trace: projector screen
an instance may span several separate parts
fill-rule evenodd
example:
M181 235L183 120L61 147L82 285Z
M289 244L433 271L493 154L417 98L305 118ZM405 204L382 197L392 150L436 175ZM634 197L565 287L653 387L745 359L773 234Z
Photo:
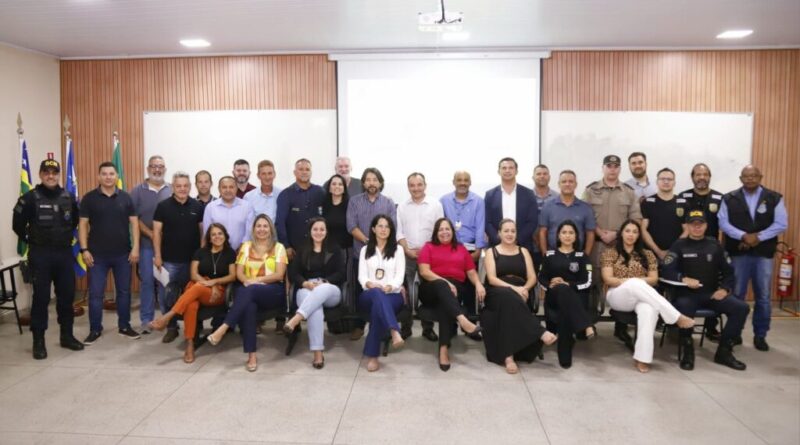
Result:
M540 54L513 53L517 55L488 54L449 55L445 58L422 54L418 59L409 54L371 58L367 55L349 55L331 56L337 61L339 154L351 157L354 176L359 176L365 167L378 167L385 177L385 193L399 203L409 199L406 177L417 170L427 177L429 196L439 197L453 190L452 179L454 171L466 169L472 176L472 191L482 196L486 190L498 184L497 163L505 156L516 158L520 168L518 181L529 185L533 167L539 160L540 78Z

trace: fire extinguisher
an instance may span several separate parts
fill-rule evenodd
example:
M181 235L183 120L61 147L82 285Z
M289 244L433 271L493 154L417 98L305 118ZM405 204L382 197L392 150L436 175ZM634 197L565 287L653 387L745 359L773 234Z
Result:
M777 291L778 295L781 300L790 298L793 292L793 281L794 267L796 256L793 249L786 242L780 242L778 246L783 247L780 250L781 255L779 259L779 272L777 278L778 282Z

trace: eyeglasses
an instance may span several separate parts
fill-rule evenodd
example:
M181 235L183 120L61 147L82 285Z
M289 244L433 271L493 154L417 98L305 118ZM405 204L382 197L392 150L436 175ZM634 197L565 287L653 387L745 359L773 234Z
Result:
M148 165L148 168L156 170L154 169L157 169L161 170L165 169L165 165Z

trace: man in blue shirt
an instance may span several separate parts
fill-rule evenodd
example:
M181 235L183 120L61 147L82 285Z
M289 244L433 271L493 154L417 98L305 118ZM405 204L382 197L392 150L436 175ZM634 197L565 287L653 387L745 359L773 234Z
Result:
M203 217L203 234L207 231L210 225L215 222L223 225L228 232L230 245L236 251L243 242L249 239L254 219L253 207L247 202L236 197L236 180L231 176L223 176L218 183L220 197L206 205Z
M297 249L301 247L308 234L307 224L309 219L321 215L321 208L325 193L321 187L310 182L312 174L311 163L308 159L302 158L295 162L294 174L296 179L295 183L289 186L278 195L277 205L276 228L279 241L283 244L287 251L288 256L291 261Z
M571 220L577 225L580 244L577 248L582 248L586 255L590 254L594 245L596 223L593 211L590 205L575 196L575 190L577 186L576 174L571 170L565 170L560 173L558 182L561 193L557 197L546 202L542 208L539 217L539 225L538 242L541 252L556 249L557 229L564 220Z
M471 177L467 171L456 171L453 180L455 191L442 196L440 200L444 210L444 214L454 225L458 241L464 244L476 262L480 257L481 250L487 246L487 242L484 231L485 227L485 204L481 197L470 191Z
M754 346L761 351L768 351L769 347L765 339L770 326L771 314L771 300L770 296L773 259L778 244L778 236L784 232L788 226L788 219L783 197L777 192L761 186L762 174L756 166L748 165L742 171L740 177L743 187L724 195L718 214L719 224L724 236L724 247L731 257L735 275L734 295L738 298L744 300L746 296L749 282L752 281L755 303L752 320L754 335Z
M251 204L254 209L255 215L264 214L268 216L275 222L277 214L277 200L282 190L273 184L276 176L274 165L270 160L263 160L258 164L257 175L261 182L260 187L252 190L245 194L243 199Z

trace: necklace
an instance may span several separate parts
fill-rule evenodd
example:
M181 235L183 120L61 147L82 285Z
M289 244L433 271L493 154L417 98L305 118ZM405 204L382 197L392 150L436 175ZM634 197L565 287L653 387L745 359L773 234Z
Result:
M214 259L214 254L215 253L211 252L212 265L213 269L213 274L216 278L217 274L217 263L221 257L221 256L223 252L221 250L217 255L216 259L215 257Z

